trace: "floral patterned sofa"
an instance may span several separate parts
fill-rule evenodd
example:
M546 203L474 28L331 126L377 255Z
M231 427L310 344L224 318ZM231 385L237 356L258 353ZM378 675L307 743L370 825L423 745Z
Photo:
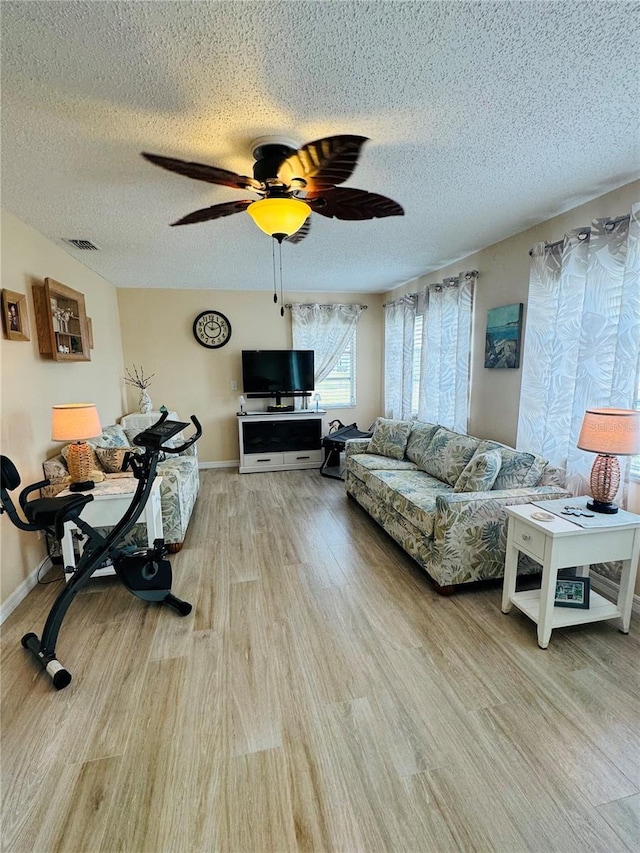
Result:
M456 585L503 576L506 547L507 519L504 506L571 496L564 487L561 472L536 455L515 450L499 443L456 433L440 425L414 421L401 421L378 418L372 438L351 440L346 443L346 490L433 579L439 592L446 594L453 592ZM540 571L540 566L524 559L519 569L522 573Z
M175 553L181 549L199 489L199 477L197 451L195 443L180 455L168 455L163 459L161 453L157 468L157 475L162 477L160 492L164 539L170 552ZM105 426L101 436L87 441L94 449L95 469L91 477L96 481L116 477L131 476L130 472L120 471L125 450L136 450L132 442L139 429L125 429L119 424ZM54 496L69 485L70 480L65 458L67 448L63 448L61 453L43 463L44 474L51 484L42 491L43 496ZM127 544L147 547L146 531L143 525L137 523L127 540ZM49 540L49 554L56 557L60 552L59 543ZM184 442L184 438L179 434L168 442L173 448Z

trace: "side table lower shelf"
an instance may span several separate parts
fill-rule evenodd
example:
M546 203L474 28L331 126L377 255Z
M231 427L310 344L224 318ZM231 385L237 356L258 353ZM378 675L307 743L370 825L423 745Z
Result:
M616 605L592 590L590 596L590 607L586 609L573 609L554 606L551 625L552 629L592 622L607 620L621 616L621 612ZM535 589L514 593L508 600L538 625L539 619L541 589Z

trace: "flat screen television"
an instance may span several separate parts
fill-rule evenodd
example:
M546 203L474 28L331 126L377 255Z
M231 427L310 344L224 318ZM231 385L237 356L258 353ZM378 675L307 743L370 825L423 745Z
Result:
M309 393L314 389L314 352L310 350L258 350L252 351L242 350L242 361L243 389L246 394L261 394L275 396L277 400L290 392Z

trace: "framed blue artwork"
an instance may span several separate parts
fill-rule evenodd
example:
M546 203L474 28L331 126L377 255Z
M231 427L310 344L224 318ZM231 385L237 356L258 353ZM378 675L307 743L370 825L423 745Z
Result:
M523 309L523 303L514 304L487 310L487 319L484 368L519 368L520 356Z

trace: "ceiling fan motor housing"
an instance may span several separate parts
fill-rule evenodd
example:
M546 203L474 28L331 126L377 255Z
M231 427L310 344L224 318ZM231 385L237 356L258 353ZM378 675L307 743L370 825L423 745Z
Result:
M273 182L280 183L278 179L278 170L284 160L295 153L296 149L282 143L272 143L268 142L257 145L253 150L253 154L256 159L253 170L254 179L266 184Z

